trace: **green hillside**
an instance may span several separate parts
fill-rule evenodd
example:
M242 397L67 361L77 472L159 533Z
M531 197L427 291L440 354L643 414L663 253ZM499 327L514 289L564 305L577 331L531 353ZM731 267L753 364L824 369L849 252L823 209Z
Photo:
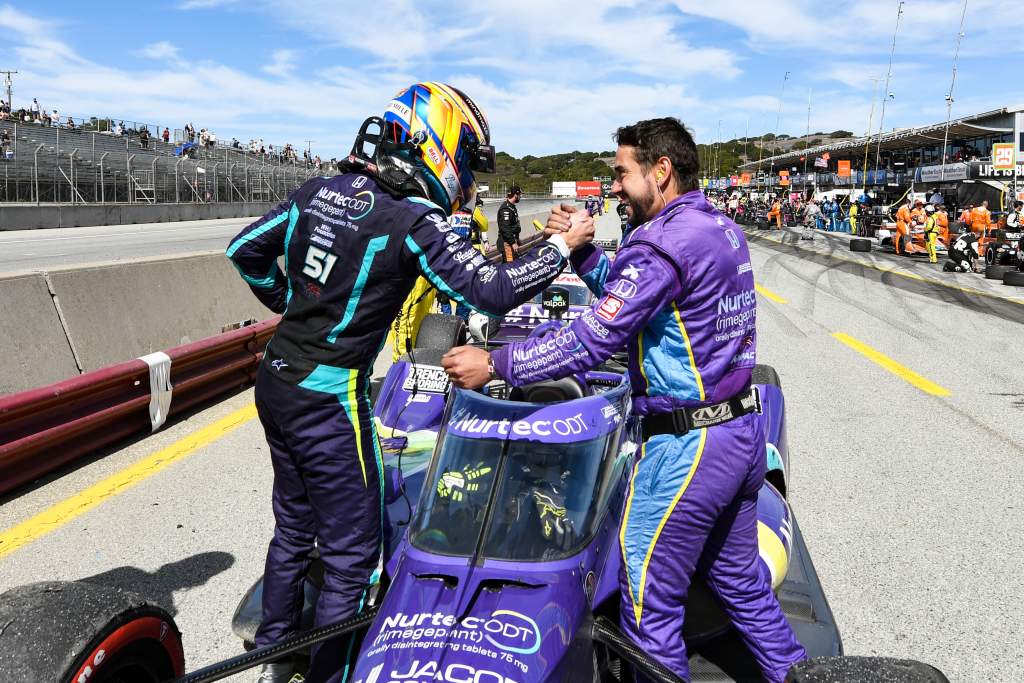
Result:
M519 185L526 193L550 193L552 182L585 180L612 175L611 168L615 151L591 152L574 151L555 155L514 157L504 152L498 152L496 156L497 170L495 174L477 174L478 183L490 185L492 196L513 185ZM852 136L852 132L839 130L831 133L816 132L808 136L794 137L783 134L777 137L770 133L763 136L730 140L719 144L698 144L702 175L730 175L738 172L739 166L747 161L757 161L759 157L767 158L775 153L821 145Z

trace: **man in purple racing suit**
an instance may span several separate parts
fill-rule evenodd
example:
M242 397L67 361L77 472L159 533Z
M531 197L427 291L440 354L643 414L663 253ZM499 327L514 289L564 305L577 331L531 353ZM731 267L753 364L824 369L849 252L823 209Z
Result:
M648 120L618 129L614 192L627 204L631 226L612 265L602 251L590 245L572 253L572 266L599 298L592 308L556 334L507 345L490 353L464 346L447 353L443 363L458 386L476 387L497 376L513 386L560 377L595 367L626 345L634 407L643 416L644 446L635 468L621 526L621 627L639 646L681 676L688 677L688 660L682 635L688 589L695 572L703 578L753 654L767 680L782 681L792 665L806 657L771 590L770 579L759 560L755 501L767 470L764 437L750 385L756 347L754 279L743 232L711 205L697 188L698 157L693 138L676 118Z

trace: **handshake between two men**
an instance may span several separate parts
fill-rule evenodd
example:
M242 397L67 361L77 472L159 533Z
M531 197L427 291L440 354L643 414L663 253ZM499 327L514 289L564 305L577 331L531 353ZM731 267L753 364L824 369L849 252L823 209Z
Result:
M493 365L489 353L485 350L470 346L460 346L452 349L443 356L442 365L455 385L463 388L476 389L495 378ZM573 205L564 203L552 210L543 232L551 241L562 240L571 253L591 243L595 235L594 221L588 212L579 210Z

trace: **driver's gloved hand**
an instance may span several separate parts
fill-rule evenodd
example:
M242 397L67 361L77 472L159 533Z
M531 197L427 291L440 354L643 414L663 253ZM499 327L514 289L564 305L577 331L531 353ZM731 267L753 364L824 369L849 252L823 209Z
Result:
M479 491L482 485L478 480L491 473L492 468L483 466L483 462L466 468L461 471L447 471L442 474L437 484L437 493L440 498L450 500L454 502L462 502L469 494Z
M573 529L572 520L568 518L563 498L555 492L544 492L534 488L532 494L541 524L541 533L544 539L560 548L567 549L573 543Z

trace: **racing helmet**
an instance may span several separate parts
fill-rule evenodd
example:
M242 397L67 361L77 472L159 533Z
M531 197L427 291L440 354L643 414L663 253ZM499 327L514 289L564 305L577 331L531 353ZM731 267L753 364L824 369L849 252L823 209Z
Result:
M384 138L394 143L411 147L413 160L417 167L416 178L429 199L450 214L462 207L472 207L476 193L475 171L492 173L495 169L494 149L490 144L489 125L483 113L467 95L452 86L436 82L421 82L402 90L388 103L384 115Z
M932 214L936 211L935 207L931 204L927 204L924 208L925 208L925 212L928 214Z

